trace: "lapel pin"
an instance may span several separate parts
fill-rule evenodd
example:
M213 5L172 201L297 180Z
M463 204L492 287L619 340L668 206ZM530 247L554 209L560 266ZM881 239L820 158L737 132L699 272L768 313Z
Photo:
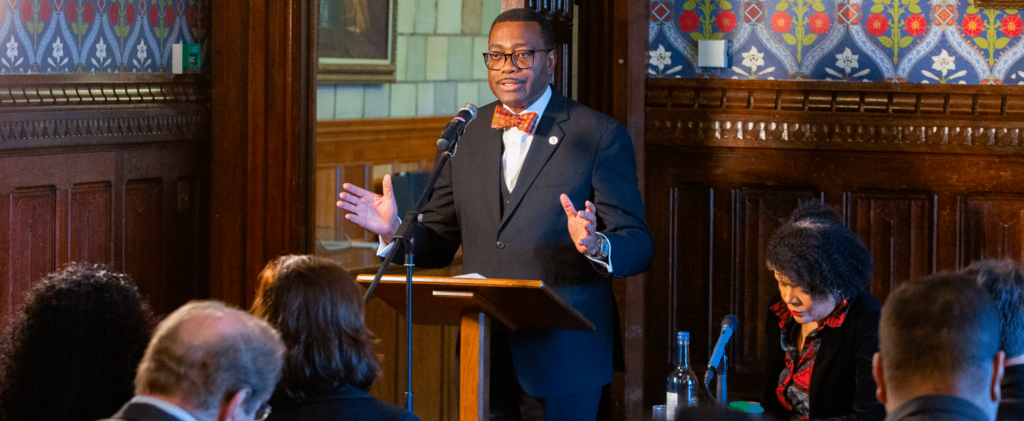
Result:
M549 141L549 144L554 145L556 145L558 142L558 138L554 136L551 136L548 141Z

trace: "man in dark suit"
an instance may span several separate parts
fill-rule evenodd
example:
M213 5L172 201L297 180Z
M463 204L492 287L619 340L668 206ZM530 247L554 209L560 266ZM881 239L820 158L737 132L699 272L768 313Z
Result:
M139 366L135 381L136 395L107 421L233 421L264 420L271 410L266 404L278 381L285 348L277 331L265 322L247 313L215 301L193 301L178 309L159 324Z
M493 278L534 279L542 280L598 327L593 331L522 331L495 337L492 376L492 419L595 419L602 387L612 381L612 349L615 306L609 277L638 275L649 266L654 242L645 220L638 186L634 149L626 130L611 118L568 99L549 87L557 59L550 24L544 17L528 9L512 9L501 14L491 27L488 52L484 53L490 86L499 101L480 108L478 117L468 125L423 214L424 223L414 235L415 265L440 268L449 264L461 244L465 271ZM347 219L381 236L382 244L390 244L399 224L389 177L385 176L383 197L347 184L337 205L348 212ZM503 368L510 368L508 381L500 384Z

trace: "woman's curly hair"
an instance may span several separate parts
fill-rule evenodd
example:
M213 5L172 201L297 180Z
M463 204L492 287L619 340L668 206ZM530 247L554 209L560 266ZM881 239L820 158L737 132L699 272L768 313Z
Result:
M837 298L854 296L869 285L874 269L872 257L866 246L850 229L843 225L837 211L818 200L802 202L787 221L773 234L768 243L766 257L768 267L786 275L793 284L804 289L814 298L830 297Z
M128 276L99 265L71 265L52 273L34 285L0 341L0 421L36 420L93 420L110 416L133 396L133 381L137 367L149 340L153 319L150 308L142 299L136 286Z

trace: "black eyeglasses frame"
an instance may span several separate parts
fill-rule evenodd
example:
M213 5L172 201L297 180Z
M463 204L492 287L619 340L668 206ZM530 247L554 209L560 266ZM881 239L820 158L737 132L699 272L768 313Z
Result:
M510 53L505 53L497 51L489 51L482 53L485 62L485 66L490 70L498 71L504 68L505 64L511 59L513 66L520 70L532 68L533 63L526 67L522 67L515 61L514 54L527 52L531 54L531 59L535 59L534 55L538 52L549 52L554 50L552 49L537 49L535 50L517 50ZM496 68L491 68L489 64L491 54L500 54L504 56L504 58L500 66Z

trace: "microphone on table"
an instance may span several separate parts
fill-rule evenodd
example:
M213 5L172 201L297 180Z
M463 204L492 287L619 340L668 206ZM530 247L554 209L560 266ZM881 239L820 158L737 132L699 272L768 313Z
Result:
M705 375L705 386L709 385L713 377L715 372L724 356L725 348L729 340L733 334L738 324L738 320L736 316L731 314L724 317L722 324L721 332L708 364L708 369Z
M454 146L458 139L462 134L467 124L473 120L477 114L477 108L475 104L469 103L465 103L460 110L450 123L443 129L441 136L437 141L437 147L439 151L444 151L453 152Z

